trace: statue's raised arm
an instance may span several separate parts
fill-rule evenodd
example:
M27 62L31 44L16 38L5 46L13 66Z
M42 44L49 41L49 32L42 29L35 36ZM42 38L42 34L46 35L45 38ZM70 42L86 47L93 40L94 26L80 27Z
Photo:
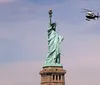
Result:
M60 48L59 48L61 41L62 43L63 37L57 34L56 29L56 23L52 23L51 19L52 15L52 11L50 8L49 13L50 23L48 29L47 28L48 36L48 53L45 63L44 67L45 66L61 66L60 61L60 56L61 52L60 54Z

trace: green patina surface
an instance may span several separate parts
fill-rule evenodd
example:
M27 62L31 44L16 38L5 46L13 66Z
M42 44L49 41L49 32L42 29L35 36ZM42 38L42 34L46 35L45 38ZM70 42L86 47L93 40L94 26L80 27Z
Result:
M56 29L56 23L52 23L48 29L48 53L44 66L62 66L60 63L60 57L61 51L60 53L60 48L59 48L61 43L63 39L63 37L57 34Z
M50 22L49 26L47 30L48 34L48 53L45 63L43 67L50 66L62 66L60 63L60 54L61 56L60 48L59 48L62 41L63 41L63 37L59 35L58 34L56 31L56 23L52 23L51 20L52 14L52 10L49 11Z
M63 37L59 35L58 34L56 31L56 23L51 23L50 21L50 24L47 31L48 31L48 53L45 63L43 67L48 66L62 66L60 63L60 57L61 51L60 53L60 48L59 48L62 41L63 41ZM51 19L50 18L50 20L51 20Z

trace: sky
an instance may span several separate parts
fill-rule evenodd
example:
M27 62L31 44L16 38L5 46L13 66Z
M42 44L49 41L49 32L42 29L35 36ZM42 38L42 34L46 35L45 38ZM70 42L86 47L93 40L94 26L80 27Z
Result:
M65 80L66 84L64 85L100 85L100 27L100 20L92 20L89 22L85 20L85 13L81 13L82 9L83 8L92 9L90 10L100 9L100 1L98 0L0 0L0 85L40 85L40 78L41 78L39 74L40 70L41 70L47 56L48 49L47 42L47 28L49 24L49 18L48 11L51 7L53 11L53 14L52 21L57 23L57 30L58 34L64 37L64 41L62 42L60 47L61 49L61 63L63 67L67 72L65 76Z

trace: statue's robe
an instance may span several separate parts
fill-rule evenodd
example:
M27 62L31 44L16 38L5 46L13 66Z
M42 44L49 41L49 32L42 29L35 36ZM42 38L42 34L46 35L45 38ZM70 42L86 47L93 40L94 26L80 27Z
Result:
M57 34L57 33L54 29L56 29L55 27L53 30L52 26L51 25L48 29L48 53L47 58L45 64L53 64L58 63L59 65L60 61L60 50L59 46L60 44L63 39L63 37Z

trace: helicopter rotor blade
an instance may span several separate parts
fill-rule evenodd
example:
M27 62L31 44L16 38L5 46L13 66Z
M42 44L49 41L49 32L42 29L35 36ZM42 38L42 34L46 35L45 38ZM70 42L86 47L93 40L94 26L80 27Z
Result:
M82 13L88 12L86 11L79 11Z
M84 9L83 7L83 10L90 12L92 12L92 10Z

